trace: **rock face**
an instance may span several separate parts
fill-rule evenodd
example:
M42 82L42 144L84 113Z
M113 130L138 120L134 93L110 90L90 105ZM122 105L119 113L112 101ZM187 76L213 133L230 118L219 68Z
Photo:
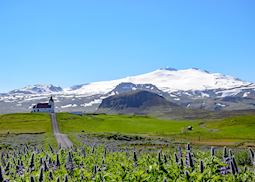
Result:
M155 85L149 84L135 84L128 82L124 82L126 83L121 83L114 88L110 93L112 95L117 95L126 93L130 92L139 91L146 91L150 92L155 93L162 96L163 94L164 96L164 92L158 89Z
M130 93L111 96L103 100L99 107L98 112L106 112L127 113L145 113L151 111L152 107L155 111L157 107L158 108L162 107L169 108L181 108L176 104L172 103L168 101L163 97L154 93L146 91L136 91Z

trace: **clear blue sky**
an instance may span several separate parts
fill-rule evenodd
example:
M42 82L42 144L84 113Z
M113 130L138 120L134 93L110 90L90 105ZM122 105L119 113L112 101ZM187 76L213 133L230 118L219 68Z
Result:
M148 72L163 67L174 67L178 69L196 67L214 72L219 72L235 76L248 81L255 81L255 0L249 0L179 0L173 1L167 0L65 0L9 0L0 2L0 61L1 65L0 76L0 92L24 86L28 84L43 83L51 83L65 87L77 84L95 81L120 78L124 76L133 75Z

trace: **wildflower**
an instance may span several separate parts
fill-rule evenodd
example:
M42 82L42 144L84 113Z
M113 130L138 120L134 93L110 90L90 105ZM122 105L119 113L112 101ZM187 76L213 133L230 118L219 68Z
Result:
M138 163L137 156L137 155L135 151L134 151L133 155L133 159L135 164L136 167L137 165L137 161Z
M215 156L215 148L213 147L211 147L211 155L212 157Z
M249 150L251 161L254 161L255 157L254 151L250 148L249 149Z
M226 160L224 159L228 158L227 150L226 145L223 149L223 159Z
M236 157L232 157L232 161L234 166L235 172L238 173L239 172L238 169L237 164L235 158Z
M162 162L161 157L161 150L158 154L158 161L161 165Z
M60 165L59 154L57 154L56 161L56 166L59 167L60 167Z
M189 172L187 171L185 171L185 175L188 182L190 178Z
M31 175L30 178L30 182L35 182L34 176Z
M45 172L49 170L49 169L47 165L46 161L42 162L44 163L44 170Z
M164 153L163 157L164 159L164 163L167 163L167 157Z
M0 165L0 182L3 182L4 180L2 168Z
M181 158L182 158L182 150L180 146L178 146L178 157Z
M36 154L33 153L30 160L30 164L29 167L32 172L34 169L34 155Z
M52 171L50 171L49 176L49 178L48 176L49 180L53 180L53 175Z
M191 153L189 151L186 155L186 165L191 168L193 169L194 167L194 165Z
M38 178L39 182L43 182L44 178L44 170L42 166L40 170L39 179Z
M235 167L233 163L233 161L231 161L230 164L230 168L233 175L237 174L236 173Z
M179 160L178 161L178 157L176 153L174 153L175 159L176 164L178 164Z
M189 143L187 145L187 151L191 152L189 151L191 151L191 147Z
M204 171L204 164L202 160L200 162L200 173L203 173Z

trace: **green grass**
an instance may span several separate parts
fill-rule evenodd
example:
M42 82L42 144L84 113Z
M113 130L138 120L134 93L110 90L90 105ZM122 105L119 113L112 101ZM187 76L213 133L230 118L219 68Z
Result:
M78 144L77 135L81 134L106 135L118 134L129 135L136 135L147 137L161 137L177 141L188 141L199 144L203 144L226 145L230 143L241 143L245 142L255 144L255 116L241 116L228 118L220 120L203 121L199 120L164 120L150 117L142 116L112 115L87 115L81 116L65 113L58 113L57 118L61 132L67 134L74 143ZM50 118L48 114L41 114L23 113L21 114L14 114L0 115L0 145L7 138L14 143L17 142L28 142L26 141L16 141L19 140L27 140L27 136L32 139L39 136L41 137L38 139L39 143L57 145L52 132ZM185 130L188 126L192 126L194 130L190 131ZM26 135L25 139L16 136L21 136Z
M59 113L57 117L61 131L65 133L72 132L81 132L82 130L88 133L112 133L135 134L155 136L172 135L182 132L182 129L190 125L194 125L198 127L199 122L195 121L178 121L162 120L154 118L141 116L136 116L114 115L95 115L81 116L73 115L65 113Z
M30 136L31 134L31 140L36 137L41 136L43 136L42 142L46 143L50 143L54 145L56 144L55 140L54 139L51 128L51 123L49 115L47 114L39 113L41 114L24 113L21 113L17 114L12 114L0 115L0 135L2 139L7 138L15 139L19 138L16 136L25 135ZM17 143L21 141L16 141Z
M216 137L226 138L241 139L254 140L255 138L255 116L239 116L237 117L233 117L206 123L206 127L210 129L212 128L215 129L215 132L212 132L218 136Z
M208 121L190 120L184 120L180 121L174 120L163 120L150 117L138 116L112 115L89 115L81 116L64 113L59 113L57 117L61 131L68 134L74 140L74 134L85 132L83 133L104 134L111 134L115 133L135 135L167 137L176 140L183 140L190 141L195 143L208 144L212 143L224 145L230 143L251 142L255 142L255 116L244 116L228 118L221 120ZM188 126L192 126L194 130L190 131L185 130Z

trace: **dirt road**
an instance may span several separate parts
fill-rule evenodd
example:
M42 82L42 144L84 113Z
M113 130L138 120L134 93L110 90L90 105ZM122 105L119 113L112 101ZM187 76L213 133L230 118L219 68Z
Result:
M52 126L53 132L59 146L61 146L61 148L70 148L74 145L72 143L66 135L61 133L60 132L57 121L56 116L56 114L55 113L51 113L50 116L51 116Z

